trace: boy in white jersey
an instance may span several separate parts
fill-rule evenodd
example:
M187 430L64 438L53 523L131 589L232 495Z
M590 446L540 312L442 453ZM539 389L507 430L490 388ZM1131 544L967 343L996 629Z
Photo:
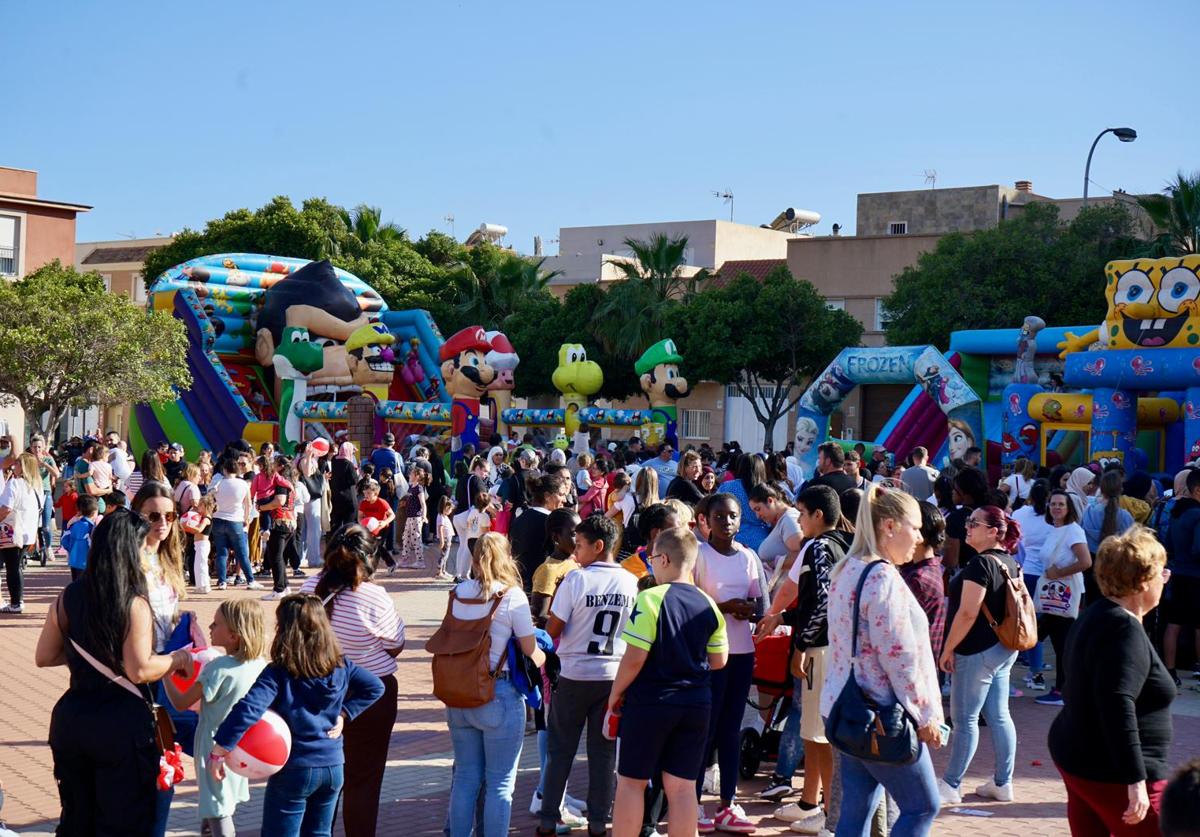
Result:
M587 754L589 777L587 808L589 835L604 835L615 784L615 742L605 739L603 732L608 696L626 646L620 636L637 596L637 579L613 561L619 530L610 518L594 515L580 523L575 531L576 543L574 558L581 568L566 575L555 594L545 630L558 641L557 652L562 666L548 718L548 742L541 821L537 834L554 835L565 786L585 723L588 729Z

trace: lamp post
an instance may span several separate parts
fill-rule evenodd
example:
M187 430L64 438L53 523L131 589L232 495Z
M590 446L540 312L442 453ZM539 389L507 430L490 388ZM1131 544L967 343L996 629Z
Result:
M1134 129L1126 127L1108 128L1097 135L1090 148L1085 169L1085 174L1083 194L1083 208L1088 207L1088 188L1090 176L1090 166L1093 154L1097 144L1104 135L1111 132L1123 143L1132 142L1137 139L1137 133Z

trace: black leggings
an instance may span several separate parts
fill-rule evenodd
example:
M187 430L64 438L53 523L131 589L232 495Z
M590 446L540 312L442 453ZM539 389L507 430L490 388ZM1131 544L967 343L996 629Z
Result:
M0 557L2 557L10 604L19 605L23 603L23 571L21 567L21 555L24 548L20 547L0 548Z
M273 579L273 588L275 592L284 592L288 586L288 550L295 567L298 566L298 551L296 539L296 530L291 527L277 523L271 530L268 543L266 564L271 568Z
M712 701L707 744L704 752L711 753L715 748L720 772L720 799L733 800L739 773L741 722L746 709L746 703L752 683L755 654L751 653L729 654L726 666L710 674ZM697 799L702 791L704 774L703 769L697 779Z
M1056 675L1055 690L1062 692L1066 683L1067 671L1065 657L1066 639L1069 631L1075 620L1062 616L1046 614L1039 617L1038 624L1038 633L1039 641L1049 637L1055 653L1056 661Z

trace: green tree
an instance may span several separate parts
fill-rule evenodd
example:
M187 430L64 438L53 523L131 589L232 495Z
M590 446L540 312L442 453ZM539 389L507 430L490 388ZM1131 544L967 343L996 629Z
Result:
M624 245L632 251L634 260L615 259L608 262L624 274L624 278L613 284L595 314L595 332L609 351L634 360L649 346L666 336L666 327L672 310L694 293L698 287L709 275L706 269L688 277L683 274L688 236L672 238L664 234L656 234L646 241L625 238Z
M967 233L949 233L896 277L893 293L884 300L887 339L890 345L934 344L945 350L953 330L1016 327L1030 314L1042 316L1050 326L1099 323L1104 313L1104 265L1110 260L1132 256L1143 246L1134 236L1132 220L1126 207L1116 204L1089 207L1065 226L1059 220L1057 207L1048 203L1033 203L1022 209L1020 215L993 228Z
M724 287L705 289L680 306L672 313L671 331L685 359L683 370L690 381L709 380L735 385L740 394L748 399L769 440L773 437L775 425L796 405L808 380L823 370L842 349L860 344L862 325L845 311L830 309L811 282L795 279L785 266L774 269L760 282L744 272Z
M460 326L477 325L503 330L509 319L519 306L528 300L550 296L548 284L560 271L542 271L543 259L528 259L490 244L483 244L470 249L465 260L452 269L449 276L456 301L454 322Z
M1175 180L1167 185L1163 194L1138 197L1137 202L1157 227L1164 231L1152 241L1147 249L1147 254L1155 257L1184 255L1200 252L1200 172L1189 176L1179 171Z
M395 224L382 222L382 209L361 203L351 212L343 209L341 213L343 222L353 238L360 246L365 247L374 242L393 243L407 239L407 232Z
M57 426L69 408L176 399L174 389L192 385L186 362L187 338L185 326L166 312L146 312L125 297L107 293L98 273L81 274L56 260L14 283L0 283L0 403L21 405L28 427L48 432Z

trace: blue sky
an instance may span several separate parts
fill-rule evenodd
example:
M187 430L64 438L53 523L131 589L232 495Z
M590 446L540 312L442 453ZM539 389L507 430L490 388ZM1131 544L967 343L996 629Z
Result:
M1030 179L1040 194L1078 197L1088 145L1104 126L1133 125L1141 136L1130 146L1106 137L1092 162L1093 190L1157 191L1177 169L1196 170L1200 118L1190 95L1200 71L1200 53L1182 36L1200 23L1196 2L818 3L560 3L392 2L23 3L0 0L6 127L0 135L0 164L39 170L41 196L95 205L78 223L80 241L169 232L284 194L382 206L385 215L418 236L453 214L459 239L483 221L506 224L511 245L529 253L534 235L555 240L559 226L728 217L712 190L733 190L736 221L761 224L790 204L822 212L821 235L836 221L852 232L857 192L922 188L926 168L946 187Z

